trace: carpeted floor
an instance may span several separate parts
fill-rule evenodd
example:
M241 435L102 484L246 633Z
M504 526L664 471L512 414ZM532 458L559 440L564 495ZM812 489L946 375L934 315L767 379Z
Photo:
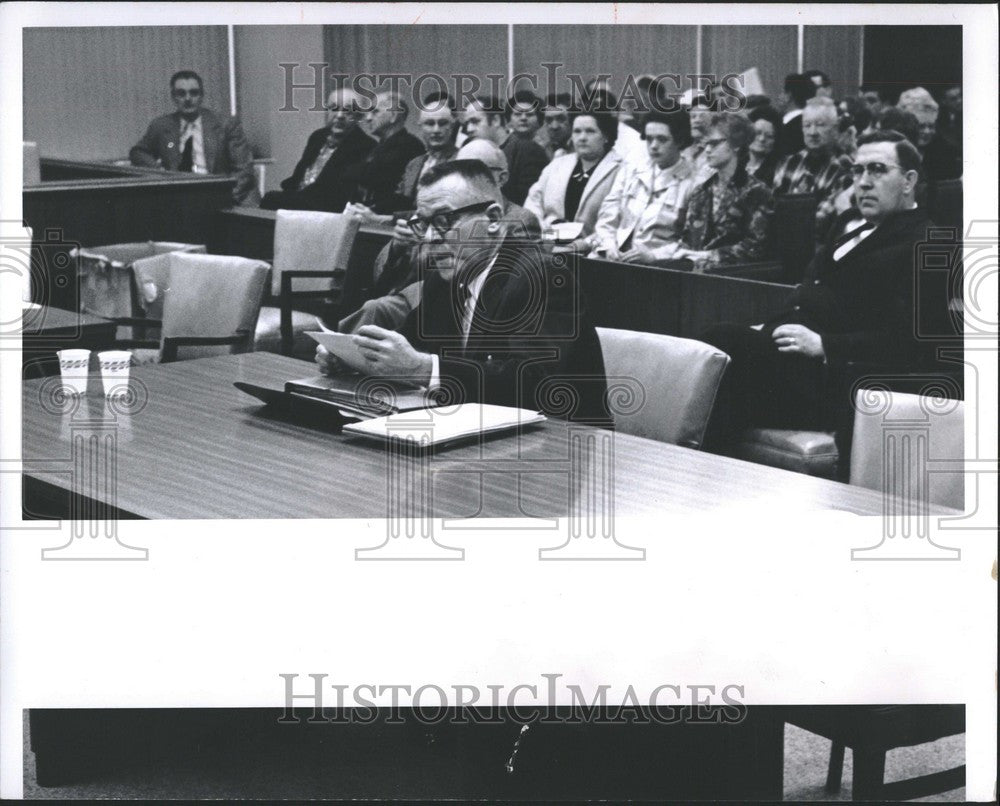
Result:
M316 769L303 760L303 773L290 779L302 782L303 791L276 791L271 771L253 762L213 764L194 754L164 759L158 766L131 764L92 783L60 787L39 787L35 780L34 754L26 751L24 759L24 799L208 799L231 798L270 799L307 797L316 787ZM846 752L841 793L828 795L824 789L830 741L787 724L784 739L784 800L793 802L850 800L852 772L852 753ZM965 736L957 735L928 744L891 751L886 759L886 781L892 781L958 766L965 757ZM922 800L964 802L966 792L963 788ZM28 724L25 716L25 732L27 748ZM331 790L329 797L338 797Z

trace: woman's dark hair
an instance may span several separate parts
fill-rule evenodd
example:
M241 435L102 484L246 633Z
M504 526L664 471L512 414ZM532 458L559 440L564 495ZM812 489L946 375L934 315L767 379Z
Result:
M753 123L759 120L765 120L773 125L775 138L774 145L771 154L777 154L783 153L783 116L773 107L769 105L754 107L748 114L748 119Z
M652 111L644 116L642 138L645 139L645 126L651 123L665 124L668 128L675 144L682 149L691 145L693 141L690 125L690 115L685 111L681 109L669 112Z
M590 117L594 119L599 129L606 139L607 146L607 150L610 151L616 142L618 134L618 121L616 115L611 112L588 111L579 109L575 109L570 111L570 123L571 129L577 118L582 117Z

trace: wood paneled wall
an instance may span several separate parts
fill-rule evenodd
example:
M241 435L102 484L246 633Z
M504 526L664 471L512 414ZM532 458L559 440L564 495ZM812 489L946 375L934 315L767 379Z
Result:
M180 69L192 69L200 74L205 84L205 106L227 113L230 107L226 26L149 26L145 27L120 27L34 28L24 30L24 139L38 142L41 156L88 160L124 159L155 116L174 110L169 94L169 77Z

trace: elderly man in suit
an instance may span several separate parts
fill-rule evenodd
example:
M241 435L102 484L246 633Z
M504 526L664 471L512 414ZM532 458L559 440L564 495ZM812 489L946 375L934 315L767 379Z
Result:
M914 289L918 270L916 246L927 238L930 221L914 200L921 159L915 147L896 131L880 131L862 135L852 172L858 208L846 211L837 219L830 235L806 271L806 280L792 292L784 311L767 322L751 327L726 324L715 327L701 337L728 353L732 357L710 430L709 446L724 452L743 428L751 426L843 430L850 425L851 403L845 384L847 363L861 361L901 369L927 365L929 346L918 339L917 317L926 318L926 313L916 311ZM841 438L841 458L846 461L849 442ZM947 301L932 299L920 303L944 306Z
M600 347L570 264L555 264L542 246L510 239L501 194L491 171L479 160L457 160L434 167L421 178L416 212L409 223L420 244L424 283L421 301L398 331L367 325L353 337L373 376L403 377L433 389L444 387L458 400L525 407L580 421L607 424L604 398L606 384ZM577 407L569 412L559 407L569 386ZM330 355L318 349L317 360L326 372L332 369Z
M202 107L204 92L202 78L191 70L182 70L172 76L170 82L172 100L176 108L175 112L153 119L141 141L130 150L130 161L137 166L162 168L166 170L207 174L233 174L236 178L233 194L234 204L255 205L260 201L253 170L251 150L238 120Z
M358 193L353 208L360 211L367 209L377 214L386 214L395 211L396 192L408 164L413 160L423 155L425 151L424 143L407 131L405 125L409 109L400 93L385 91L377 94L372 107L366 115L365 126L369 134L378 140L378 145L370 152L359 181Z
M326 125L311 134L301 157L292 175L281 183L282 190L269 192L264 198L261 206L270 209L303 209L340 213L357 192L357 187L364 170L368 155L377 144L360 129L359 124L363 116L361 100L351 89L334 89L328 97L326 107Z

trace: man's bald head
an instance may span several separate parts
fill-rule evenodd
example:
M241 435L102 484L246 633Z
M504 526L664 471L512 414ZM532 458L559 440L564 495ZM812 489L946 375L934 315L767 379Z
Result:
M458 152L455 159L462 160L477 160L485 165L490 170L497 185L502 187L506 183L509 176L508 161L503 151L493 141L478 138L468 141Z

